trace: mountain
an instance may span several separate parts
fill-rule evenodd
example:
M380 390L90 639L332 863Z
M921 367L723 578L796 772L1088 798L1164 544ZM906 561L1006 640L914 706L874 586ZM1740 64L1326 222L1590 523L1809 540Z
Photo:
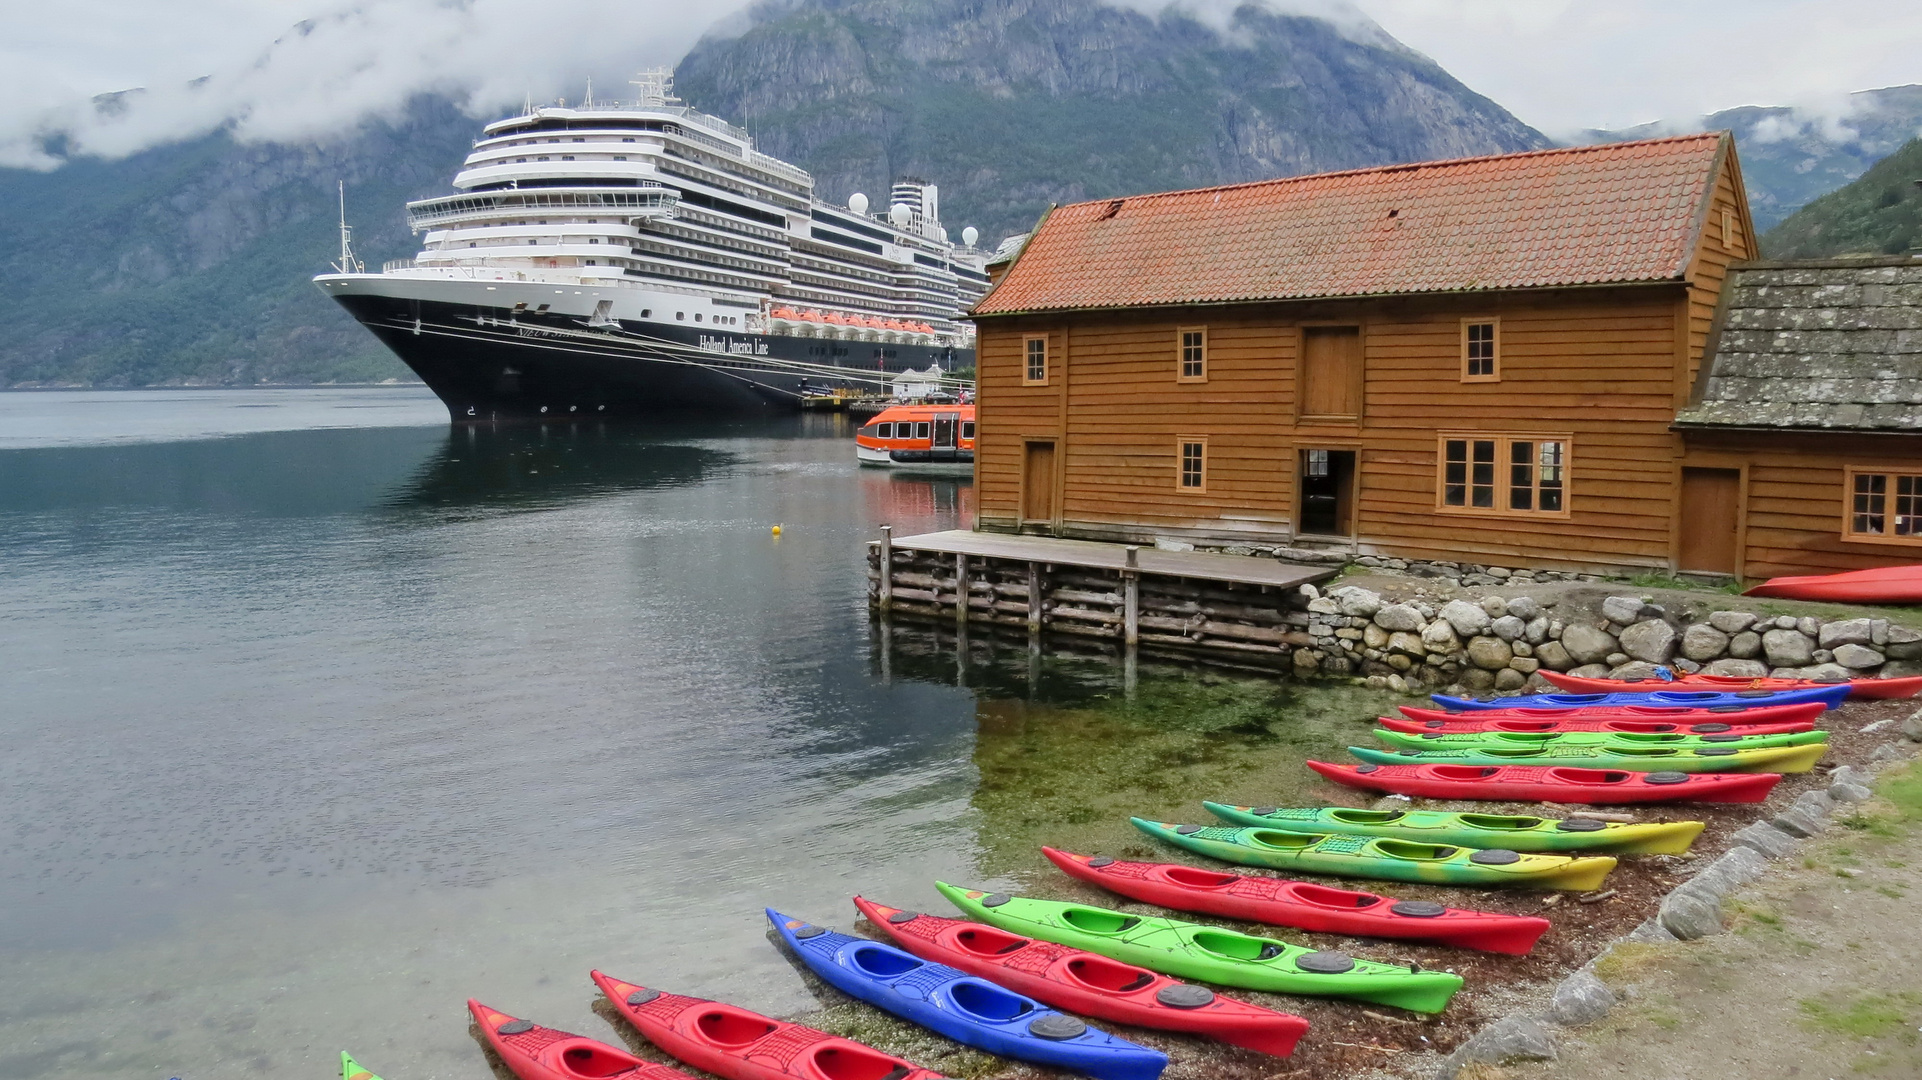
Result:
M1772 258L1804 258L1905 253L1922 246L1922 191L1915 182L1922 179L1922 139L1914 139L1877 163L1851 183L1808 204L1762 236L1763 251Z
M813 171L820 196L840 202L857 190L876 195L900 175L918 175L940 184L944 219L954 228L974 224L989 241L1028 229L1049 203L1393 163L1533 149L1549 145L1545 137L1382 32L1243 5L1223 31L1172 10L1158 18L1088 0L803 0L765 9L746 33L703 40L678 67L677 87L690 104L747 125L763 149Z
M822 196L839 200L860 189L880 203L896 176L916 173L942 185L943 216L954 231L974 223L989 241L1027 229L1050 202L1388 163L1537 148L1547 139L1375 28L1276 14L1250 3L1220 29L1177 13L1157 18L1090 0L799 0L760 7L739 33L705 38L680 65L679 92L691 105L749 126L766 150L813 170ZM417 249L403 221L406 200L444 193L481 123L443 98L415 99L397 120L368 122L336 139L312 145L239 144L223 132L116 160L73 159L54 172L0 171L0 314L11 332L0 342L0 386L290 383L408 378L405 368L308 283L335 253L335 180L345 180L358 251L370 267Z
M1610 142L1653 137L1685 130L1730 130L1735 134L1743 174L1757 228L1766 231L1818 197L1846 185L1922 131L1922 86L1908 85L1859 92L1852 95L1839 115L1789 107L1746 106L1717 112L1690 123L1656 122L1625 129L1585 131L1579 142Z
M362 224L355 247L371 265L416 251L401 211L406 200L440 193L469 147L476 123L440 98L420 98L395 123L370 123L328 145L237 144L224 133L151 149L118 161L76 158L55 171L0 170L0 279L9 282L0 312L11 332L0 343L0 384L132 386L183 383L242 385L411 378L411 372L309 283L338 249L336 180L347 183L349 217Z

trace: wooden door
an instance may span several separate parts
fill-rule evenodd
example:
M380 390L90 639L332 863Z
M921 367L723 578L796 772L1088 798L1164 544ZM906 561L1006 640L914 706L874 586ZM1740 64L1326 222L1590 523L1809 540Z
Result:
M1741 472L1735 469L1701 468L1688 467L1682 470L1681 502L1678 523L1678 570L1733 574L1737 572L1740 552L1738 543L1740 514Z
M1361 328L1354 326L1311 326L1303 328L1302 359L1300 370L1299 415L1304 418L1354 420L1360 417L1362 386Z
M1050 441L1025 442L1022 496L1022 517L1024 521L1052 522L1054 515L1053 501L1055 470L1055 444Z

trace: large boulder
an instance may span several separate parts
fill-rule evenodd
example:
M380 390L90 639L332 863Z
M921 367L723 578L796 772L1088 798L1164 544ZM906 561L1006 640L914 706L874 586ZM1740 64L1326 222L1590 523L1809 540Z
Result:
M1471 637L1487 630L1491 622L1489 615L1479 605L1461 600L1451 600L1440 609L1439 617L1452 627L1455 635L1461 638Z
M1608 678L1611 669L1605 664L1599 663L1593 663L1575 667L1567 672L1571 677L1593 679Z
M1511 615L1503 615L1493 620L1490 627L1491 632L1497 637L1505 641L1511 642L1523 637L1526 629L1526 623L1521 618Z
M1485 613L1492 619L1507 614L1507 601L1502 597L1490 595L1482 598L1479 603Z
M1604 599L1602 606L1603 615L1611 622L1626 626L1640 620L1645 602L1640 597L1612 596Z
M1373 614L1373 621L1384 629L1393 632L1419 632L1425 620L1417 609L1407 604L1391 604L1382 607Z
M1328 595L1338 601L1342 614L1352 617L1363 618L1373 617L1383 606L1382 598L1373 591L1358 587L1351 586L1332 590Z
M1867 618L1853 618L1827 622L1821 625L1818 632L1819 648L1831 650L1843 645L1871 645L1873 635L1872 620Z
M1452 624L1444 619L1438 619L1421 632L1421 640L1427 647L1429 652L1445 655L1451 654L1460 649L1460 643Z
M1506 604L1506 613L1528 622L1542 616L1543 612L1542 605L1532 597L1520 596L1508 600Z
M1538 645L1549 639L1550 622L1546 616L1538 615L1526 623L1523 636L1530 645Z
M1389 652L1402 654L1419 659L1427 654L1428 650L1420 635L1399 630L1390 635L1385 647Z
M1889 625L1886 635L1886 644L1883 650L1890 659L1901 660L1911 660L1922 659L1922 633L1906 627Z
M1762 678L1768 675L1768 666L1754 659L1726 658L1711 662L1704 669L1705 673L1712 675L1729 676L1747 678Z
M1666 664L1674 654L1677 638L1675 630L1663 620L1651 619L1630 625L1622 633L1620 639L1620 650L1634 659L1653 664Z
M1367 648L1379 650L1385 646L1389 638L1389 632L1373 622L1368 622L1362 629L1362 641Z
M1586 665L1602 662L1618 648L1615 638L1603 630L1586 624L1574 623L1565 628L1561 637L1561 644L1568 654L1577 664Z
M1760 656L1762 652L1762 639L1760 634L1751 630L1738 632L1730 637L1727 651L1730 657L1746 660Z
M1495 690L1500 691L1520 691L1526 684L1527 676L1510 666L1495 673Z
M1758 617L1754 613L1738 611L1717 611L1710 614L1709 623L1712 627L1726 634L1733 635L1750 629L1756 622Z
M1534 647L1534 658L1540 662L1541 666L1556 671L1565 671L1574 666L1574 662L1560 642L1556 641L1545 641Z
M1603 1017L1616 1003L1616 995L1592 972L1582 969L1565 978L1555 989L1550 1002L1548 1015L1557 1024L1570 1027L1588 1024Z
M1845 668L1856 670L1878 667L1886 660L1883 654L1865 645L1845 642L1834 649L1834 662Z
M1709 624L1699 623L1689 626L1683 633L1680 644L1680 652L1683 657L1698 662L1706 662L1722 657L1726 652L1731 636Z
M1642 682L1661 679L1659 665L1639 660L1621 664L1610 671L1608 678L1628 682ZM1624 689L1647 690L1647 686Z
M1467 646L1467 654L1471 662L1480 668L1491 671L1497 671L1507 666L1513 658L1513 653L1507 642L1498 637L1488 636L1476 636L1470 640Z
M1778 628L1766 632L1762 638L1762 647L1771 667L1798 667L1808 665L1812 660L1816 644L1800 630Z

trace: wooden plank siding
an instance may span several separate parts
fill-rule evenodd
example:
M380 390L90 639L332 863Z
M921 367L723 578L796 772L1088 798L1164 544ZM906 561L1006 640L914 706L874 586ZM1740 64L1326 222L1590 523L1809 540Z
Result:
M1857 433L1690 431L1685 466L1744 469L1746 477L1746 516L1739 574L1747 578L1829 573L1922 561L1922 544L1843 540L1847 504L1846 471L1849 467L1882 467L1893 473L1922 474L1922 435Z
M1231 542L1235 538L1287 539L1293 531L1297 449L1352 449L1358 452L1357 535L1362 549L1411 557L1490 560L1566 566L1667 566L1672 510L1671 477L1680 442L1672 432L1677 309L1686 300L1679 285L1482 297L1270 304L1208 311L1091 313L993 321L981 330L980 511L983 528L1017 527L1018 442L1044 434L1063 441L1061 530L1065 535L1143 539L1165 534ZM1438 444L1444 430L1571 436L1568 519L1437 513ZM1362 326L1363 418L1359 424L1295 419L1296 362L1303 325ZM1501 319L1501 382L1463 383L1461 376L1461 320L1485 316ZM1021 386L1022 341L1040 331L1072 345L1051 359L1066 366L1066 425L1059 426L1060 379L1047 388ZM1176 484L1177 441L1185 435L1209 440L1206 492L1184 493ZM1179 327L1207 326L1207 382L1178 383Z
M1732 141L1725 151L1723 166L1717 170L1695 254L1686 275L1690 284L1686 318L1687 336L1685 355L1681 356L1675 408L1684 406L1698 377L1730 264L1759 257L1757 241ZM1733 220L1728 236L1724 237L1724 214Z

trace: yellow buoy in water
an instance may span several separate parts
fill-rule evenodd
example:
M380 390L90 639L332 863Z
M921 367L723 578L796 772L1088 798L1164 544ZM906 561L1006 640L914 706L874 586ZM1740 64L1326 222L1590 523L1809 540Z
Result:
M772 535L777 537L782 534L782 526L778 524L772 526L771 531Z

